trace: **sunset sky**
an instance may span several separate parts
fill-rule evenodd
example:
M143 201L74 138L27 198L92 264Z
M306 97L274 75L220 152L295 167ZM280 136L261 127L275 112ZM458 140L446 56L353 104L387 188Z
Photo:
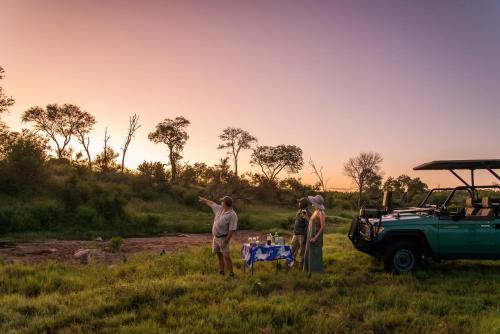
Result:
M351 187L350 181L342 174L343 162L363 151L376 151L384 156L383 170L386 176L397 176L404 173L420 177L431 185L453 185L458 182L446 172L412 172L413 167L424 162L441 159L500 158L500 1L406 1L110 1L0 0L0 64L6 70L6 78L0 83L17 102L3 119L15 130L21 129L20 114L32 106L44 106L50 103L73 103L95 115L98 121L91 138L93 155L102 148L104 128L108 127L113 148L121 149L130 114L139 113L142 126L129 150L128 165L135 168L141 161L167 161L167 147L148 142L147 135L160 120L181 115L190 120L189 139L184 152L184 161L215 163L225 154L217 149L219 132L227 126L241 127L256 136L262 145L294 144L303 148L306 162L311 157L324 168L332 187ZM248 152L241 157L240 170L250 170ZM300 175L305 181L314 182L310 169L307 165ZM492 178L480 178L489 185Z

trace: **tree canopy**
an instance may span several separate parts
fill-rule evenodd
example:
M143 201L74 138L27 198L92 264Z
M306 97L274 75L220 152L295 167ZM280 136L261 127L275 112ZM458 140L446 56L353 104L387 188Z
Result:
M238 175L238 157L241 150L246 150L250 149L252 144L257 142L257 139L248 132L240 128L226 127L219 136L220 139L223 143L218 146L218 149L227 149L229 155L233 158L234 164L234 172L237 177Z
M9 107L13 105L15 101L12 97L7 96L3 90L3 89L0 85L0 115L4 112L8 110ZM1 81L4 77L4 70L0 65L0 79Z
M44 133L53 141L56 146L57 157L61 158L65 157L67 147L71 140L72 136L82 133L88 133L96 122L94 116L87 112L82 110L77 106L72 104L66 104L62 105L54 104L48 104L46 108L38 107L33 107L23 113L22 117L22 121L32 123L35 131Z
M300 147L293 145L280 145L276 146L259 146L253 151L252 156L251 163L260 167L263 174L266 179L271 182L275 182L279 173L284 170L290 173L298 173L302 168L304 164L302 153L302 149Z
M380 166L383 161L383 157L379 153L369 152L362 152L359 156L351 158L344 164L344 172L358 188L358 206L361 206L363 192L368 191L374 188L379 188L382 180L381 166Z
M173 119L166 119L158 124L157 125L155 130L148 135L148 138L155 143L164 143L169 148L169 157L172 174L172 180L175 181L177 174L177 165L179 160L182 159L181 153L189 137L186 130L190 123L186 118L180 116Z

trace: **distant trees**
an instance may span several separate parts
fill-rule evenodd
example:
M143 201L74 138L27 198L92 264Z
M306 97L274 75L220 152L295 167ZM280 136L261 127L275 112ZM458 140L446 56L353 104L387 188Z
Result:
M304 163L302 155L302 149L294 145L280 145L276 146L257 146L252 154L251 163L260 167L264 177L269 183L275 183L278 175L281 171L285 170L289 173L298 173L302 168Z
M5 155L6 148L6 144L11 140L7 125L0 119L0 158ZM0 85L0 116L9 109L8 108L14 104L14 100L12 97L8 97L3 90L3 89ZM4 79L4 70L0 65L0 80Z
M9 107L13 105L15 101L12 97L8 97L3 90L3 89L0 85L0 115L8 110ZM1 81L4 77L4 70L0 65L0 79Z
M399 201L400 206L409 203L416 204L418 203L414 203L416 197L425 193L429 190L427 184L421 181L420 178L412 178L409 176L404 174L396 178L390 177L389 176L383 185L383 190L393 192Z
M218 146L218 149L227 149L228 154L232 157L234 164L234 170L235 176L238 176L238 157L241 150L246 150L250 149L252 144L257 142L257 139L248 132L240 128L226 127L219 136L220 139L223 143Z
M155 143L164 143L169 148L169 158L171 167L172 181L175 181L177 177L178 160L182 159L181 153L187 140L189 137L186 130L190 123L186 118L180 116L172 120L168 118L156 125L156 130L148 135L148 138Z
M122 174L124 172L125 160L125 156L127 152L129 146L136 132L141 126L138 122L139 122L139 115L135 114L129 118L129 125L127 133L125 140L124 146L122 149L122 153L121 170Z
M137 169L140 173L142 175L154 181L155 183L160 184L164 183L167 179L167 175L164 164L160 162L150 162L144 161L139 165Z
M344 165L344 172L358 188L358 207L361 207L363 195L364 191L371 191L374 187L379 188L382 180L381 166L380 166L383 161L383 157L378 153L370 152L366 153L364 152L356 157L350 158Z
M40 107L33 107L23 113L22 117L22 121L32 123L36 132L44 132L55 144L58 159L65 157L67 147L71 140L72 136L82 133L88 133L95 123L95 118L87 112L81 110L78 106L70 104L65 104L61 106L57 104L48 104L45 109Z

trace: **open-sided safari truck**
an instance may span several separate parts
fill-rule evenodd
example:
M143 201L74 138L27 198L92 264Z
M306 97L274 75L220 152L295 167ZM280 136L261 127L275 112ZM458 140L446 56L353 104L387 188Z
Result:
M348 235L354 246L359 250L383 260L386 270L397 273L414 271L422 260L466 259L500 259L500 185L476 185L474 178L476 170L486 170L500 182L500 178L494 169L500 169L500 159L496 160L467 160L435 161L417 166L413 170L448 170L460 180L463 185L453 188L440 188L432 189L419 206L392 210L391 193L384 193L383 209L370 210L362 208L359 215L353 219ZM470 170L470 182L465 181L456 171L459 170ZM442 203L435 202L435 198L442 197L445 192L447 196Z

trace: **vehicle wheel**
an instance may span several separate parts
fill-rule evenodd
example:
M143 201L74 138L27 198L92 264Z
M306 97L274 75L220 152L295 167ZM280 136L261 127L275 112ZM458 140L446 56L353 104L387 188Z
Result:
M421 258L421 253L418 249L413 243L407 242L398 242L388 247L384 254L384 266L386 271L391 272L396 274L414 272L420 262Z

